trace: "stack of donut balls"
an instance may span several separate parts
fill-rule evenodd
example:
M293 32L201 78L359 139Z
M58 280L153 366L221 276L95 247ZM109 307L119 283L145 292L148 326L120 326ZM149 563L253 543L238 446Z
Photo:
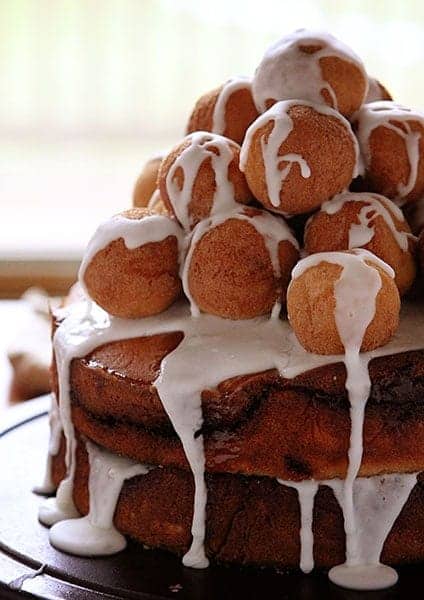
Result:
M264 315L285 319L285 311L301 345L310 352L330 354L343 352L335 321L335 288L347 252L350 260L365 261L367 268L377 270L381 279L373 320L369 323L361 350L371 350L388 342L399 324L400 297L408 293L416 279L419 261L424 267L424 218L419 231L414 223L414 236L408 221L424 198L424 114L395 103L382 83L368 75L360 58L347 46L327 33L299 30L279 40L267 50L252 79L237 76L199 98L189 118L185 136L173 149L147 161L135 185L132 209L119 214L101 226L92 239L79 276L87 294L108 313L119 318L134 319L160 314L183 295L189 300L193 317L206 313L231 320L250 319ZM317 255L313 265L292 279L293 268L309 255Z

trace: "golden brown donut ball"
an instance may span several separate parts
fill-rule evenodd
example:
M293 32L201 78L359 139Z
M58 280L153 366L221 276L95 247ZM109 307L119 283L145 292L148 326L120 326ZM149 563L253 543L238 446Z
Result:
M318 207L325 201L348 187L357 171L358 145L347 120L331 108L298 100L291 100L277 103L253 123L246 134L241 153L241 165L252 193L266 208L289 215L307 213Z
M184 286L186 294L200 311L231 319L247 319L270 313L277 301L285 302L285 292L290 279L291 270L298 259L298 246L288 227L282 218L256 209L245 208L238 216L219 217L200 223L194 231L185 265Z
M190 230L201 220L212 214L227 212L236 208L238 203L246 204L252 199L252 195L248 187L244 176L239 167L239 160L240 148L235 142L217 134L205 132L196 132L189 135L166 156L161 165L158 177L158 183L161 196L169 211L174 214L186 231Z
M89 244L79 274L79 278L89 297L110 314L122 318L140 318L160 313L170 306L180 294L181 286L179 275L179 241L181 237L181 231L175 220L167 216L155 214L144 208L134 208L117 215L99 227Z
M247 128L258 117L258 112L254 103L251 90L251 81L246 78L232 78L224 84L199 98L190 117L187 129L187 134L196 131L207 131L219 134L231 139L239 144L243 141Z
M157 156L148 160L145 164L135 184L133 195L133 207L146 207L148 204L156 188L158 172L163 156Z
M343 272L344 255L349 255L352 261L361 261L378 272L381 279L381 286L375 298L375 313L365 332L360 349L362 352L374 349L387 343L397 329L399 322L400 300L398 290L384 263L367 251L357 251L366 254L365 259L361 254L336 252L321 253L303 259L293 271L293 278L287 291L287 308L289 321L300 343L307 351L319 354L343 354L345 351L335 319L337 284ZM354 290L358 282L358 273L355 269L351 278ZM366 291L367 282L364 278L363 285ZM348 297L356 296L352 290ZM358 327L360 331L360 318L358 318ZM359 304L362 308L364 298Z
M356 193L346 192L329 201L322 206L321 210L314 214L309 221L305 230L305 250L310 254L321 252L347 250L355 248L365 248L391 266L395 272L395 281L402 296L412 285L416 274L416 268L414 256L416 244L409 227L401 211L393 202L382 196L370 193Z
M253 96L257 107L262 113L277 101L296 98L322 104L324 103L349 117L363 104L368 88L368 78L361 60L353 52L350 48L329 34L313 32L303 29L283 37L268 49L256 71L252 82Z
M386 100L390 101L393 100L392 96L384 86L376 78L370 77L368 79L368 92L364 103L370 103L370 102Z
M399 205L416 201L424 195L424 114L389 101L367 103L354 115L354 126L358 138L366 172L365 179L369 189L397 201Z

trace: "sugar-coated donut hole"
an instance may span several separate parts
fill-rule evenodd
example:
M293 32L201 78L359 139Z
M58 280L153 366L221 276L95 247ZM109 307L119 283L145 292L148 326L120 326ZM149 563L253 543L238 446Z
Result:
M246 80L245 85L234 90L226 99L225 106L222 106L224 127L222 131L216 129L217 125L214 118L214 114L220 94L225 93L225 88L231 84L231 80L221 86L205 94L198 99L190 116L187 128L187 134L200 130L218 133L223 135L239 144L243 141L246 131L249 126L258 116L258 112L254 103L252 95L250 82Z
M133 207L147 207L156 187L159 168L163 158L160 156L149 159L145 164L135 184L133 192Z
M170 212L178 218L179 209L185 210L185 207L178 206L180 200L170 188L168 176L175 163L184 152L192 150L192 136L204 136L209 140L208 145L210 153L220 156L219 144L224 144L232 156L225 173L215 173L212 156L206 156L202 159L194 176L190 197L186 208L188 213L188 223L181 223L187 229L191 229L200 221L208 217L213 212L215 196L219 191L218 187L220 178L225 178L231 185L231 198L227 199L233 203L247 204L252 200L253 196L248 186L244 175L240 170L239 165L240 147L232 140L206 132L197 132L188 136L165 157L161 165L158 176L158 185L163 202ZM178 166L175 170L172 180L180 192L183 188L186 175L182 167ZM201 157L202 148L196 148L192 153L192 157L198 153ZM229 205L228 210L234 207Z
M190 295L199 309L204 312L231 319L247 319L270 313L278 300L285 304L285 295L291 271L299 256L298 250L290 239L280 241L278 245L278 256L280 271L280 279L276 279L270 254L263 236L252 223L263 212L247 208L248 219L239 219L230 216L205 232L195 243L188 255L187 280ZM269 218L282 219L268 215Z
M179 276L179 257L178 238L172 234L160 241L147 243L133 249L128 249L123 238L118 238L96 253L85 269L83 283L91 299L113 316L124 318L140 318L160 313L170 306L181 294L181 282ZM171 219L166 215L158 215L144 208L134 208L120 214L125 218L138 220L154 215L161 219Z
M348 187L355 173L357 158L357 147L348 122L336 112L326 108L331 114L320 113L320 107L300 102L295 104L292 102L276 104L269 113L264 113L251 127L242 148L242 152L246 157L243 169L249 186L254 196L265 208L288 215L307 213L319 207L322 203ZM270 169L271 165L265 163L264 147L274 127L274 111L277 115L287 113L293 123L293 127L286 139L281 142L277 156L296 155L305 160L310 170L310 177L303 177L298 164L293 163L287 176L281 183L278 207L272 204L266 177L266 168ZM281 160L278 170L282 171L289 163Z
M411 235L407 241L407 250L402 249L390 227L381 214L376 213L371 200L384 211L390 215L394 228L399 232L411 233L409 226L395 205L390 201L377 195L364 193L360 194L346 193L340 197L345 201L335 213L327 212L326 205L311 217L305 229L305 249L308 254L331 251L349 250L350 233L352 226L357 228L360 223L359 214L365 207L369 207L368 214L370 218L368 226L374 233L370 241L362 245L354 245L368 250L391 266L395 273L395 281L401 295L405 294L411 286L416 276L415 251L415 241ZM339 199L328 202L329 207Z
M261 113L277 101L295 98L324 103L348 117L352 115L364 102L368 88L368 77L361 61L350 49L332 36L306 30L297 30L276 42L268 49L256 70L252 83L254 100Z
M365 172L364 181L367 190L376 192L396 201L401 205L415 202L424 196L424 115L388 101L367 103L353 116L353 127L357 135L364 160ZM408 186L410 177L413 173L414 150L415 142L408 143L407 138L414 135L417 140L417 167L412 189L406 192L402 190L402 186ZM399 108L402 112L402 117L399 116ZM372 127L368 127L371 119Z
M343 266L323 261L316 265L309 268L298 277L292 280L289 286L287 294L287 308L289 320L299 342L307 351L324 355L343 354L345 350L338 332L335 319L336 298L334 288L343 270ZM381 278L381 288L377 294L375 306L375 315L366 330L361 347L362 352L369 351L386 344L391 338L397 329L399 322L400 300L398 290L394 281L379 265L367 260L366 263L377 270Z
M409 176L410 168L407 150L404 140L394 131L382 126L375 129L370 136L369 142L371 158L366 177L369 187L376 191L394 199L399 196L398 187L400 183L406 184ZM407 200L413 202L422 197L424 192L424 126L416 121L412 121L411 129L420 133L423 137L419 144L420 148L420 160L418 177L415 186L411 193L407 195Z
M335 56L322 57L319 61L323 78L331 87L336 97L336 105L334 105L333 98L329 91L325 88L320 92L326 104L339 111L346 117L351 116L363 103L368 84L367 80L358 65L347 61Z

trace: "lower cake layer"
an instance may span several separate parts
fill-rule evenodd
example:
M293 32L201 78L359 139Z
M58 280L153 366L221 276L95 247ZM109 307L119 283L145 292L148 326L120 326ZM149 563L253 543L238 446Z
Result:
M206 543L206 553L214 562L267 566L279 568L298 568L300 558L300 510L297 491L272 478L224 474L206 474L208 493ZM191 471L173 467L155 467L145 475L133 477L124 483L115 511L114 524L120 532L150 547L161 548L181 555L189 549L191 537L194 486ZM424 561L424 478L419 478L385 542L381 558L384 563L397 564ZM327 567L345 562L345 538L342 512L332 490L326 485L320 485L315 498L312 529L314 536L313 550L316 567ZM75 504L82 515L89 512L89 462L85 444L78 435L73 496ZM52 459L52 479L57 486L65 474L64 456L65 444L63 437L59 453Z

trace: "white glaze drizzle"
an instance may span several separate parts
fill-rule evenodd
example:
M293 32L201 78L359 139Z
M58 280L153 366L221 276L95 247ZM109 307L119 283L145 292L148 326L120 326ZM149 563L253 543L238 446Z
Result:
M333 572L341 580L346 567L361 565L356 508L354 501L353 487L361 465L363 450L363 429L365 410L371 387L371 382L368 370L368 356L359 352L367 328L374 318L376 298L382 284L379 272L365 261L376 264L393 278L395 273L388 265L366 250L358 249L349 253L337 252L319 253L309 256L298 263L293 271L294 280L308 269L324 262L343 266L341 274L334 287L334 294L336 302L335 313L336 327L345 350L344 361L346 368L346 387L350 404L351 432L348 456L348 467L346 477L343 482L343 501L342 505L346 538L346 564L334 568Z
M240 76L230 78L223 86L218 96L214 107L212 125L212 131L220 135L224 135L226 127L226 120L225 115L227 103L232 94L242 89L247 89L251 92L251 78Z
M323 262L334 264L347 268L352 265L356 265L360 262L368 268L373 268L366 265L365 261L370 261L382 269L392 278L394 278L394 271L389 265L372 253L364 249L354 249L349 252L326 252L318 253L307 256L296 264L292 272L292 278L295 279L302 275L308 269L318 265Z
M89 513L84 517L77 519L63 520L55 524L50 531L49 538L52 545L61 550L81 556L96 556L113 554L122 550L126 547L126 538L114 527L113 520L118 500L124 481L138 475L143 475L149 472L150 467L135 462L129 459L110 452L87 440L86 447L89 458L90 469L89 474Z
M176 221L169 216L157 214L151 215L147 215L140 219L131 219L121 214L117 214L103 222L97 229L89 242L82 261L78 275L79 282L88 295L85 287L84 280L85 271L93 258L100 251L105 248L112 242L122 238L127 248L131 250L146 244L155 242L159 242L170 236L174 236L177 240L180 254L180 262L183 246L183 240L184 236L183 232Z
M71 313L70 318L63 321L68 325L70 330L61 323L57 328L53 337L53 346L57 372L59 397L58 399L59 413L66 442L65 460L66 470L66 476L61 482L57 490L56 497L48 499L39 509L39 521L46 525L52 525L63 520L77 518L79 514L75 506L72 493L75 468L75 460L76 440L71 415L70 388L70 366L73 358L87 354L90 350L89 333L98 333L102 326L107 327L107 319L97 323L95 332L93 332L93 320L90 310L94 305L89 301L81 301L61 310L64 315ZM72 315L73 306L78 306L82 312Z
M215 176L215 190L210 215L212 216L233 210L238 205L234 199L234 188L229 178L228 172L229 166L234 157L230 143L235 144L226 138L216 134L205 132L195 132L184 138L191 142L176 159L170 168L166 178L166 188L176 216L186 231L190 230L192 226L192 220L189 210L194 183L200 167L206 159L210 159ZM178 168L183 171L183 184L181 190L175 177Z
M151 196L149 201L147 205L147 208L150 210L154 209L157 203L161 198L160 191L159 189L155 189Z
M30 573L24 574L10 581L7 585L10 589L19 591L23 589L23 586L26 581L34 579L39 576L43 574L46 568L47 564L42 564L38 569Z
M395 223L394 218L401 223L406 223L403 213L394 203L385 197L378 194L366 192L360 193L345 192L324 203L320 209L330 215L334 215L341 210L345 203L350 202L360 202L365 204L358 213L359 224L353 222L350 227L348 249L358 248L367 244L374 238L375 230L372 224L377 216L381 216L385 222L401 250L407 251L409 246L409 239L412 237L410 233L398 230Z
M380 564L380 556L386 539L417 481L417 473L390 474L356 478L353 486L359 557L357 564L335 568L330 571L330 578L333 582L346 587L365 590L380 589L393 585L398 578L395 570ZM279 484L297 489L301 520L300 537L301 546L300 567L307 574L314 568L313 541L313 518L314 500L319 486L327 486L331 488L342 510L344 506L344 480L338 479L316 481L306 480L298 482L288 481L278 479Z
M60 447L61 436L63 430L58 407L55 396L52 392L51 397L51 403L49 413L49 427L50 433L45 471L43 481L40 485L34 487L32 492L39 494L52 494L55 490L55 486L52 480L51 474L52 458L58 454Z
M289 241L296 249L300 249L298 243L288 226L282 218L274 216L265 211L259 211L255 210L256 215L252 216L247 215L244 209L239 207L238 209L228 214L220 215L206 219L198 223L194 229L190 238L190 245L183 265L181 269L181 278L183 285L184 292L190 303L191 311L193 317L199 317L200 311L191 294L190 290L188 277L192 255L197 244L202 237L209 231L230 219L245 220L255 228L262 237L269 253L275 277L278 280L281 276L279 256L279 244L283 241ZM278 318L281 307L281 303L278 296L270 319Z
M282 38L271 46L266 52L254 75L252 86L254 100L259 111L266 111L266 101L272 99L277 101L295 98L307 100L321 104L325 103L321 91L326 90L331 97L334 109L338 109L336 93L325 79L324 80L319 62L321 58L330 57L337 57L349 63L353 63L362 73L365 79L368 80L362 61L350 48L326 32L314 31L300 29ZM299 46L319 46L323 47L311 55L301 51Z
M291 378L316 367L338 362L340 357L311 354L304 350L297 341L287 321L279 320L273 322L264 317L243 321L231 321L202 313L196 320L191 318L188 305L183 302L175 304L162 314L144 319L126 320L111 317L94 304L90 316L87 312L87 303L83 301L68 306L58 313L63 319L56 332L54 341L60 387L60 413L68 445L67 460L68 475L58 497L50 499L40 508L40 521L49 524L78 515L72 504L72 483L74 471L74 432L70 416L69 368L72 358L85 356L99 346L113 341L176 331L184 332L184 341L162 361L160 376L155 383L161 399L174 427L184 442L185 450L191 453L189 462L195 465L199 489L195 509L196 534L198 555L197 566L205 566L206 562L201 540L204 529L206 494L203 475L204 463L203 442L193 442L193 433L198 429L201 416L201 391L233 376L277 368L283 377ZM362 355L364 360L421 348L423 341L416 333L421 330L424 317L423 306L405 303L399 329L388 345ZM175 378L181 382L176 395Z
M69 366L72 358L84 356L96 347L110 341L173 331L183 331L185 335L183 342L163 360L160 374L155 384L165 409L176 431L180 438L195 479L195 493L193 523L192 527L193 541L191 549L184 558L184 564L195 567L205 567L208 563L203 546L205 526L206 489L204 479L204 452L202 435L195 436L202 424L201 391L206 388L216 386L221 380L235 376L241 372L252 372L274 367L284 361L281 351L285 342L278 333L278 328L267 319L256 321L257 329L253 335L251 322L232 322L204 314L195 321L189 317L186 306L176 305L160 316L131 322L110 317L95 305L91 318L87 318L86 307L83 303L71 306L63 314L68 315L57 329L54 342L60 385L60 408L68 448L66 458L68 475L59 488L55 505L47 504L40 510L40 518L44 523L51 524L69 516L68 508L73 507L72 496L72 483L75 467L75 439L71 418L71 408L69 390ZM177 376L179 381L178 391L174 384ZM189 364L191 369L184 369Z
M356 480L354 486L354 495L358 528L358 550L360 558L359 564L374 564L379 562L380 556L385 540L408 498L417 481L417 473L396 473L367 477L361 477ZM343 480L333 479L321 483L332 488L336 497L342 509L344 503Z
M351 564L339 565L330 570L329 577L333 583L352 589L361 590L371 590L382 589L394 585L398 578L396 571L380 562L381 553L386 539L417 481L417 473L407 474L390 474L366 478L356 478L353 488L355 511L357 547L357 558ZM321 482L331 487L344 513L345 505L344 481L337 479Z
M369 144L370 134L378 127L384 127L393 131L404 140L409 162L410 171L407 184L399 183L397 198L398 204L402 205L405 197L414 189L416 182L420 157L419 144L421 137L420 132L412 131L409 121L420 121L424 126L424 116L422 112L410 109L391 101L379 101L369 103L361 107L352 118L357 124L357 135L366 169L370 165L371 159Z
M313 542L313 518L314 500L320 483L313 480L306 480L298 482L278 479L279 484L296 489L298 496L300 511L300 543L301 547L300 558L300 568L304 573L308 573L312 571L314 567Z
M269 199L273 207L278 207L280 203L280 195L282 191L284 182L291 170L293 163L298 163L302 178L308 178L312 175L311 170L305 159L298 154L290 153L283 155L279 155L280 147L287 139L293 128L293 122L289 114L290 109L296 106L307 106L324 115L334 117L341 121L351 138L355 153L355 164L352 174L352 179L359 174L359 150L358 143L349 123L342 115L330 107L322 104L316 104L303 100L287 100L278 102L256 119L248 129L240 153L240 170L245 170L253 137L258 130L272 121L273 127L267 139L262 134L261 145L265 170L265 176ZM282 170L281 167L284 162L288 163Z

